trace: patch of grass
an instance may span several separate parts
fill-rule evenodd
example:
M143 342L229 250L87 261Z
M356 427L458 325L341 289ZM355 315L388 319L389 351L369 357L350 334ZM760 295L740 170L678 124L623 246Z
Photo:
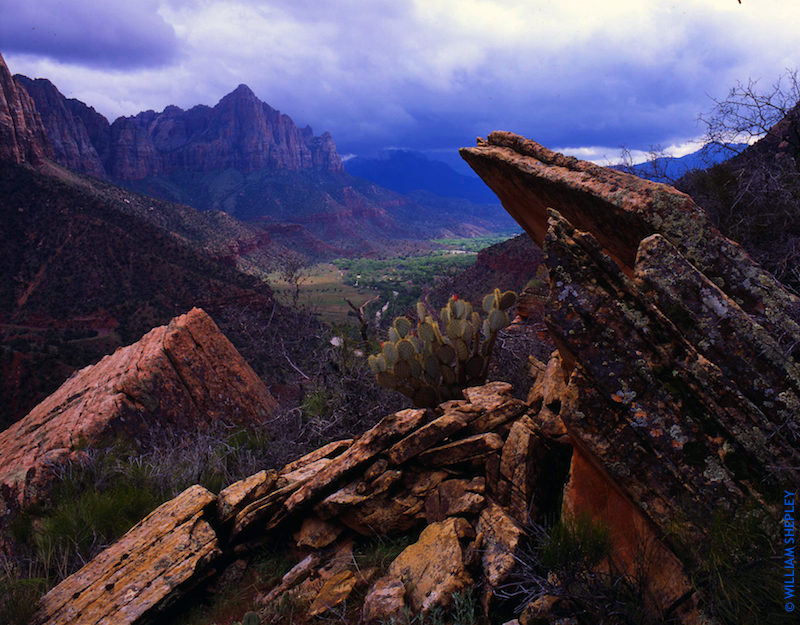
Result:
M35 610L37 602L48 586L47 580L43 578L30 576L31 571L21 571L17 565L4 558L0 558L0 623L7 625L27 625Z
M330 413L329 404L331 398L331 394L326 388L317 388L306 394L301 404L301 408L306 415L316 418L326 416Z
M581 515L577 517L559 521L549 529L547 533L541 536L538 546L538 558L541 565L551 571L563 574L596 566L609 556L612 550L612 543L609 530L604 524L595 521L590 517Z
M546 598L555 598L557 602L551 617L570 617L580 615L581 623L604 623L608 625L664 625L668 623L648 609L640 582L616 570L611 560L612 544L608 528L588 515L561 520L550 526L534 524L529 527L529 542L518 555L516 568L512 580L498 591L497 596L515 603L518 611L523 611L528 605Z
M710 614L728 625L757 625L763 623L778 625L795 622L795 617L783 609L783 586L782 569L775 559L775 545L780 544L773 521L756 510L743 510L734 515L727 514L720 510L715 513L708 527L708 540L700 546L699 565L693 580L698 587L706 591L706 608Z
M414 542L413 536L409 535L402 535L395 537L380 537L373 539L358 546L355 552L355 558L359 568L366 568L375 567L382 572L386 570L394 559L398 557L403 550Z
M60 497L55 507L41 523L34 535L34 541L41 553L50 552L62 559L74 554L86 561L123 534L162 502L158 492L151 489L142 489L127 483L117 483L106 490L100 491L90 487L76 498Z

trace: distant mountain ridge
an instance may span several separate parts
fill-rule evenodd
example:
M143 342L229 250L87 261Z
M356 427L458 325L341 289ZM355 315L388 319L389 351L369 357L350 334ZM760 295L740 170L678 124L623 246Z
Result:
M679 157L667 156L654 159L628 167L618 166L612 168L634 174L640 177L658 182L673 182L693 171L706 169L716 164L726 161L740 152L745 148L745 144L731 144L728 148L712 144L707 144L695 152Z
M146 111L131 117L122 117L109 124L104 117L81 101L65 98L49 80L18 75L11 82L19 93L30 94L31 110L39 111L44 143L51 157L64 167L118 184L140 193L205 210L221 210L241 220L255 222L270 228L277 224L300 224L308 233L296 232L298 246L310 236L319 240L312 250L329 249L324 255L370 254L396 239L421 239L439 236L471 236L513 229L515 225L482 183L459 175L440 163L446 172L439 172L455 198L444 205L437 196L406 197L348 174L329 132L316 137L310 127L300 128L288 117L259 100L246 85L241 85L213 107L198 105L186 111L170 105L161 112ZM488 211L460 198L472 196L474 203L481 193L457 193L461 178L482 189L482 198L496 207Z
M93 109L78 101L66 99L49 80L41 78L34 80L17 74L14 79L29 93L41 115L54 149L56 160L65 166L94 175L126 181L183 171L202 172L234 168L246 174L264 168L295 171L318 168L338 173L344 169L329 132L317 137L309 126L299 129L288 116L262 103L246 85L241 85L213 107L198 105L186 111L171 105L159 113L149 110L132 117L121 117L110 124Z

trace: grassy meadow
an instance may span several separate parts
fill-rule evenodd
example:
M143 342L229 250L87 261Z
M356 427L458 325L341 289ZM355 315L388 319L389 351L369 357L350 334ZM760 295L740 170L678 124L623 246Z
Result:
M506 240L514 235L501 235L464 239L441 239L433 242L438 249L421 254L407 254L388 259L352 258L317 264L304 268L297 305L317 314L323 321L335 325L358 325L348 301L358 308L370 300L376 299L366 310L370 315L389 304L385 314L393 318L413 306L421 296L425 287L433 286L438 279L455 275L474 264L478 251ZM269 274L266 278L282 302L292 306L291 286L276 273Z

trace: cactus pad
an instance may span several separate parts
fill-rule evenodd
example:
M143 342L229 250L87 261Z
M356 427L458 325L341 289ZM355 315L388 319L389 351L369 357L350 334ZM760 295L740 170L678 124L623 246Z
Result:
M393 389L397 388L397 379L395 375L387 371L383 371L377 375L377 380L378 384L384 388Z
M406 317L397 317L394 322L394 327L397 331L401 339L406 337L411 331L411 324Z
M417 351L414 345L411 340L407 339L403 339L397 343L396 350L397 353L402 360L407 361L413 360L417 352Z

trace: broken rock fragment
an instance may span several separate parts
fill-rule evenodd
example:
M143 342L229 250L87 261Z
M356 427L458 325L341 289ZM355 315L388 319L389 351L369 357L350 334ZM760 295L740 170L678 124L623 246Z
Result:
M41 601L32 622L36 625L89 625L111 623L123 625L136 623L145 618L152 619L156 612L204 579L212 563L221 553L216 533L206 517L213 516L214 495L196 484L174 499L162 505L111 546L78 571L51 590Z

